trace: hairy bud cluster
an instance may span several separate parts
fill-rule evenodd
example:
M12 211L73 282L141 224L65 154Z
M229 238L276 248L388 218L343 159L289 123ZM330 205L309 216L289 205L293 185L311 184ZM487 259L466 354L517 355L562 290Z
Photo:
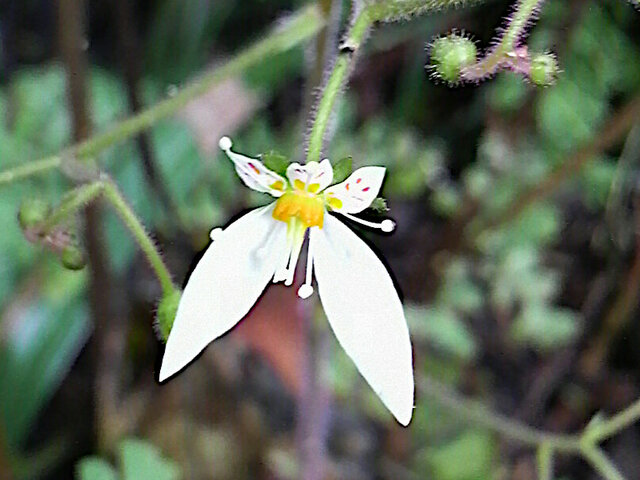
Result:
M64 267L70 270L82 270L86 265L86 256L84 250L79 244L76 232L75 224L47 226L47 222L52 212L51 204L38 196L24 200L20 207L17 215L20 226L27 240L34 244L38 244L59 255L61 263Z

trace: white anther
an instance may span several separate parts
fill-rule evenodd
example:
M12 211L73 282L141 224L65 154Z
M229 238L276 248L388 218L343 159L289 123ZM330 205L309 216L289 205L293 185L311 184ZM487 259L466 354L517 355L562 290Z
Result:
M382 231L387 233L391 232L395 229L396 223L389 219L385 219L380 225L380 227Z
M224 151L225 151L229 150L232 146L232 142L230 138L226 136L223 136L219 141L219 147Z
M223 233L223 229L221 228L215 228L210 231L210 238L212 241L216 241L220 239Z
M299 288L297 293L300 298L305 299L309 298L312 294L313 294L314 290L312 286L308 284L304 284Z

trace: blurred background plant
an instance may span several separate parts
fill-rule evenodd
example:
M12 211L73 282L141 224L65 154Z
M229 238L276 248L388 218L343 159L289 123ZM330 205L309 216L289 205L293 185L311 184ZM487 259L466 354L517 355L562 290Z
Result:
M9 0L0 4L0 112L0 217L5 227L0 245L0 478L158 479L365 478L457 480L559 478L638 478L640 429L633 426L610 438L639 415L638 407L606 421L640 397L638 305L640 250L638 236L638 162L640 155L640 35L637 11L624 2L561 0L546 3L505 1L469 2L469 8L445 9L447 0L366 2L373 20L395 20L377 25L352 61L360 42L337 45L349 26L350 2L163 0L154 2ZM306 136L333 160L352 156L354 165L375 164L389 168L384 194L399 228L392 236L368 236L392 266L404 296L413 340L418 391L414 420L406 430L395 424L319 321L312 345L295 307L295 290L272 286L246 320L175 379L161 387L154 381L162 344L154 333L155 312L171 311L158 300L173 295L173 285L159 257L151 270L135 241L149 242L139 217L161 249L179 287L208 241L208 230L265 199L240 187L231 164L216 151L219 136L232 133L240 151L257 154L273 149L302 161ZM327 111L328 134L314 135L308 114L333 63L350 75L349 88ZM301 456L296 412L306 412L322 446ZM314 358L320 384L312 387L302 365ZM454 388L478 399L493 410L450 394ZM575 438L547 434L585 431L582 451ZM601 439L616 468L588 438ZM502 24L502 42L485 52ZM116 123L154 104L150 111L123 123ZM304 405L312 388L318 404ZM553 455L565 449L579 455Z

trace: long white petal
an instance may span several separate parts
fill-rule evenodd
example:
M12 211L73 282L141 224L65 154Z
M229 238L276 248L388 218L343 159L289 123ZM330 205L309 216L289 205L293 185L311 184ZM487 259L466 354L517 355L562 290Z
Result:
M310 228L310 239L314 254L313 261L320 299L330 324L339 342L363 376L400 423L406 426L410 421L413 413L414 387L411 344L402 305L389 274L376 254L349 228L331 215L325 215L324 228Z
M215 236L215 240L208 248L191 275L181 298L172 330L168 339L160 372L160 382L169 377L184 367L212 341L225 333L247 314L273 276L279 259L283 256L286 246L286 224L272 219L273 205L254 210L245 215Z

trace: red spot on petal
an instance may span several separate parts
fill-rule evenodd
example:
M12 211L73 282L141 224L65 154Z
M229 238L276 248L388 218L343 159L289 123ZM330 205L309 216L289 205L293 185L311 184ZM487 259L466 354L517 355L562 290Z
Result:
M362 192L366 192L370 190L370 187L367 187L363 189L362 188Z
M347 191L348 189L349 191L349 183L347 183L345 187Z
M260 170L252 163L249 162L248 164L251 169L257 174L260 174Z
M362 178L358 178L356 182L358 185L362 180Z

